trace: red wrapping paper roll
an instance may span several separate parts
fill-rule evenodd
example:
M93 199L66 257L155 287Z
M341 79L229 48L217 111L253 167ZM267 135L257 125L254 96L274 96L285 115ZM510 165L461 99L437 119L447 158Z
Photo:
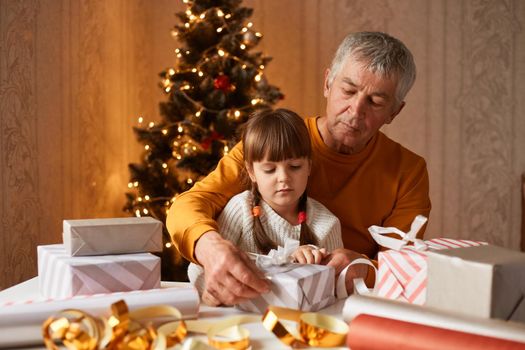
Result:
M353 350L379 350L388 349L421 350L433 349L448 350L463 350L467 349L486 350L490 349L507 350L525 350L525 343L467 333L386 318L362 314L351 320L347 340L348 347Z

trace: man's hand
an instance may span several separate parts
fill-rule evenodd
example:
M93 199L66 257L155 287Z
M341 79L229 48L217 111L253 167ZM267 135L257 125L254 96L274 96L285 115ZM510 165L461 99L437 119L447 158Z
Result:
M294 258L296 262L303 264L320 264L322 260L326 254L326 249L323 248L319 249L313 246L309 245L304 245L299 247L298 247L296 251L291 255Z
M205 279L205 290L203 293L203 301L210 305L216 305L220 304L231 305L259 296L262 293L268 292L270 288L270 283L243 251L239 250L234 244L224 238L218 233L214 231L209 231L199 238L195 246L195 257L199 263L203 266Z
M338 277L342 270L347 266L354 260L359 258L363 258L363 256L351 250L346 249L342 248L338 248L331 252L322 262L325 265L334 267L336 276ZM352 294L354 286L353 281L356 278L361 278L366 279L368 272L368 266L363 264L357 264L349 267L347 271L345 281L346 287L348 294Z

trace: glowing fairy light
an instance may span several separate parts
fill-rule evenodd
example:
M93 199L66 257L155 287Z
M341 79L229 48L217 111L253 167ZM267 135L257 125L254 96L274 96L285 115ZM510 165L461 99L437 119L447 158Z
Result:
M133 185L135 188L139 186L139 182L137 181L136 180L133 184Z
M154 122L150 122L148 125L149 128L153 128L155 124Z
M201 20L202 19L205 19L205 15L206 17L205 13L203 13L199 16Z
M146 145L144 146L145 150L149 150L150 148L150 146L148 145Z
M150 196L149 195L145 195L144 198L144 200L149 201L150 200Z
M171 248L172 244L173 243L167 242L165 245L166 248Z
M133 187L133 183L131 182L128 183L128 188L132 188Z
M260 32L256 32L255 35L260 38L262 37L262 34Z
M178 130L179 133L182 133L183 131L183 127L182 126L178 126L177 130Z
M144 120L144 119L142 116L138 118L138 123L141 124Z
M147 208L144 208L143 211L143 212L146 216L149 212Z
M187 28L191 27L189 26L191 25L187 22L183 25Z
M168 72L170 76L173 76L175 74L175 70L172 68L170 68Z
M231 18L232 15L230 14L226 14L225 17L227 19Z
M253 25L252 21L251 23L250 21L247 25L248 28L251 28Z
M262 77L262 76L260 73L258 74L254 77L254 79L256 82L260 82Z
M216 29L217 34L218 33L222 32L223 28L221 27L220 27Z
M188 178L187 181L188 184L192 184L193 182L194 181L190 178Z
M237 118L240 117L241 113L239 110L237 110L234 112L234 116Z
M259 67L262 71L265 67L264 65L260 65Z
M242 33L246 33L248 30L248 28L244 27L243 27L241 31Z
M166 129L162 129L162 131L161 131L163 135L167 135L168 134L168 130Z
M224 15L223 11L221 9L217 9L217 16L219 17L223 17Z
M196 67L195 69L194 67L191 71L191 72L196 73L197 71Z
M199 77L201 77L205 74L201 71L199 71L198 74Z
M201 115L201 111L200 110L196 112L195 115L196 117L200 117Z
M137 200L138 202L142 202L143 200L143 198L142 197L138 197Z
M138 208L135 212L136 217L140 217L141 215L141 214L139 209Z
M219 56L221 56L221 57L225 55L225 51L224 51L221 49L219 49L218 52Z
M241 44L240 47L242 50L246 49L246 45L245 44Z
M163 163L162 166L162 168L166 169L168 167L167 163Z

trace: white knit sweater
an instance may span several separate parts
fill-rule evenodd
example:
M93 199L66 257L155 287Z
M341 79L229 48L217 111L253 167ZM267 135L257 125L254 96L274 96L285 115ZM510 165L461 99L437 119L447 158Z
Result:
M255 242L253 231L252 198L250 191L246 191L231 198L217 219L221 235L235 244L243 251L255 253L261 253ZM313 234L317 239L319 248L325 248L329 252L337 248L343 248L340 223L337 217L332 214L327 208L312 198L307 198L307 224ZM271 240L279 246L283 246L286 238L299 240L301 225L293 225L280 216L265 202L261 200L260 204L261 210L260 220L265 232ZM204 286L203 268L193 263L188 266L188 277L201 294Z

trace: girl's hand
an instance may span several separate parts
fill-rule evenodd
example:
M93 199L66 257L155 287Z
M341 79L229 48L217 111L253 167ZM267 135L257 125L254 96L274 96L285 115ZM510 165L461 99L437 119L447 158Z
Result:
M322 260L326 255L326 249L322 248L320 249L312 245L303 245L298 248L292 255L295 261L302 264L320 264Z

